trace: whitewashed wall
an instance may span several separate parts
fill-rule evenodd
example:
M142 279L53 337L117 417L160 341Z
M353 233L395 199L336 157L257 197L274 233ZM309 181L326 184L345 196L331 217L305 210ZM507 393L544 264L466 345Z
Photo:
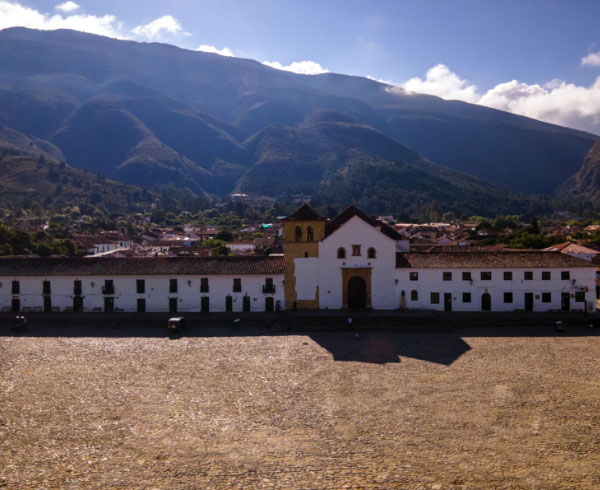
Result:
M508 311L523 310L525 306L524 292L534 293L534 302L533 311L561 310L561 293L581 291L588 287L585 295L588 311L596 311L595 268L550 269L546 268L536 269L491 269L397 269L398 287L400 294L404 289L407 309L444 310L444 293L452 293L452 311L481 311L481 297L486 292L490 294L492 311ZM573 296L570 303L571 310L584 310L586 302L576 302ZM431 304L431 292L439 292L440 304ZM481 280L481 271L492 271L492 280ZM504 303L504 292L513 292L513 303ZM545 291L551 293L551 303L542 303L542 295ZM462 279L462 271L471 271L472 283ZM463 292L471 292L471 303L463 303ZM419 281L409 281L409 272L418 272ZM570 271L570 280L561 280L561 271ZM551 271L551 280L542 280L542 271ZM443 272L452 272L452 281L443 281ZM533 272L533 280L524 280L525 270ZM411 301L411 290L418 290L418 301ZM512 271L512 280L507 281L503 279L505 271Z
M341 309L343 304L342 289L342 268L371 268L372 293L371 298L373 309L393 309L398 307L398 299L395 285L396 241L386 236L358 217L354 216L338 229L319 244L319 262L318 273L320 300L320 307L327 309ZM352 245L361 244L361 256L352 256ZM337 259L337 250L343 246L346 250L346 259ZM376 258L370 260L367 255L369 247L374 247L376 251Z
M233 311L242 311L243 296L250 296L251 311L265 311L265 298L272 295L275 304L279 300L283 306L283 275L220 275L216 276L75 276L36 276L0 277L0 310L10 309L13 296L11 292L12 280L18 280L20 284L20 294L14 296L20 299L21 307L43 308L42 284L45 279L51 281L51 291L52 307L59 307L61 312L73 306L74 280L81 280L84 311L104 310L104 296L101 291L106 279L112 279L114 286L114 308L129 312L137 312L137 298L146 298L146 312L169 312L169 298L177 297L178 312L201 312L201 298L207 295L210 299L210 312L225 311L226 295L232 295ZM263 286L266 282L266 278L272 278L276 294L263 294ZM145 279L145 294L136 294L136 279ZM200 292L201 277L209 277L209 293ZM233 292L233 278L241 278L242 293ZM170 279L178 279L178 293L169 293Z

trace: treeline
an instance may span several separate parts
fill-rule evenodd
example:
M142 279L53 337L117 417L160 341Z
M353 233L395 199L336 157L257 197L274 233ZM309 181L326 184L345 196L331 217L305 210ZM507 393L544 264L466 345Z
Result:
M46 231L39 231L31 234L21 230L10 228L0 223L0 256L13 255L27 255L34 254L43 257L54 255L76 256L78 253L76 246L73 240L69 238L61 238L53 236Z

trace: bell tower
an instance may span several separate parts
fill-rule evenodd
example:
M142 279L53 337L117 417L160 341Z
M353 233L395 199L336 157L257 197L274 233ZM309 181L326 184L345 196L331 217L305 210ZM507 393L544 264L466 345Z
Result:
M285 309L319 309L318 287L314 300L298 300L296 289L295 259L310 258L318 258L318 245L325 237L325 227L327 219L317 214L306 202L295 212L283 220L284 226L284 271Z

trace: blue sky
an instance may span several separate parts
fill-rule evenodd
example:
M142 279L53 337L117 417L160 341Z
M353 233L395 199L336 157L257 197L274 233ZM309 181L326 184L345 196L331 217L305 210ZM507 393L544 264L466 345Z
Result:
M54 1L42 0L0 0L0 28L15 25L43 28L67 27L142 41L161 41L192 49L216 50L289 68L305 73L327 71L373 77L413 91L460 99L600 133L600 0L495 1L455 0L388 1L326 0L317 1L255 0L173 0L169 2L153 0Z

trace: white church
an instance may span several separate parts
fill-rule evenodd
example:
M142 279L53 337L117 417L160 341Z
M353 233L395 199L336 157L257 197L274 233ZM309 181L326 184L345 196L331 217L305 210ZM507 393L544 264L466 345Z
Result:
M392 227L369 217L352 205L333 220L324 219L306 204L284 220L285 240L283 256L140 258L0 258L0 312L180 312L271 311L278 309L347 309L473 311L567 311L592 313L596 311L596 267L589 262L556 252L539 251L505 252L472 251L410 252L408 243Z

